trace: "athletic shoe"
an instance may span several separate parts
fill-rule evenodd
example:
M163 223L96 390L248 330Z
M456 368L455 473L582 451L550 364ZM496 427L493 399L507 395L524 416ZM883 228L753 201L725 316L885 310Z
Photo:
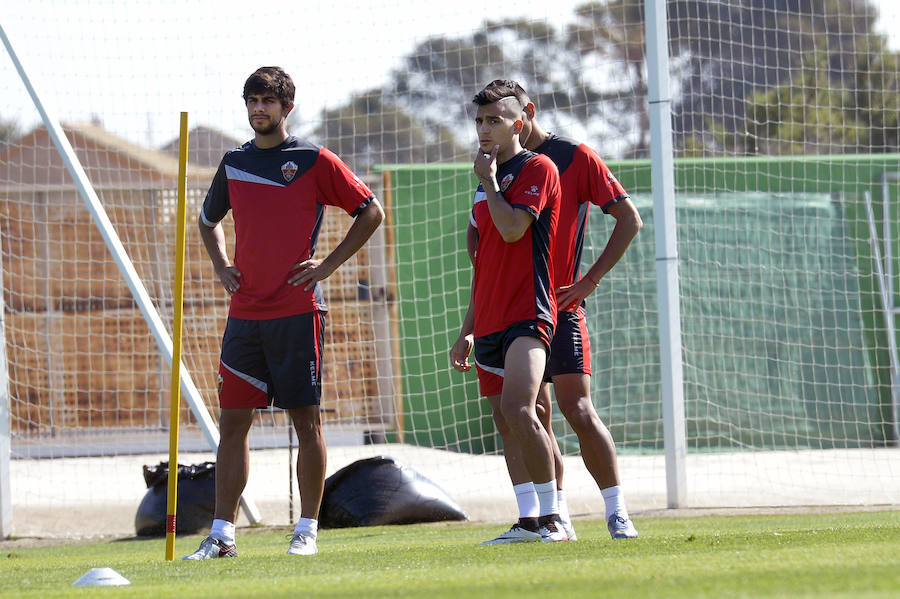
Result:
M577 536L573 525L570 521L568 522L562 522L564 531L566 534L568 541L577 541Z
M567 535L561 521L556 518L551 518L542 524L540 531L541 539L542 542L556 542L567 541L568 539Z
M639 536L630 518L623 517L617 512L608 519L608 529L613 539L635 538Z
M199 560L216 558L237 557L236 545L232 544L226 544L225 542L210 536L202 541L199 548L194 552L181 558L184 560Z
M509 530L495 538L481 543L481 545L495 545L541 541L541 534L538 532L530 531L522 527L518 522L511 526Z
M287 554L290 555L313 555L317 553L317 545L316 538L312 536L300 533L292 534L290 545Z

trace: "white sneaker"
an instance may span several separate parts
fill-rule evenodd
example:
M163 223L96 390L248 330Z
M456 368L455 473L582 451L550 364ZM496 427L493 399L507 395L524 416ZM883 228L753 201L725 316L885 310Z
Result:
M509 530L495 538L481 543L481 545L495 545L541 541L541 534L538 532L533 532L521 527L519 523L514 523Z
M290 555L313 555L317 553L317 542L315 537L300 533L292 534L290 545L287 554Z
M541 526L540 533L542 542L556 542L567 541L568 538L564 528L559 520L554 518L546 522Z
M222 541L213 537L209 536L202 541L198 549L194 552L183 557L182 560L200 560L216 558L235 557L237 556L236 546L233 544L229 545Z
M573 524L569 521L562 521L562 525L567 537L568 541L577 541L577 536Z
M624 517L618 511L608 519L608 529L613 540L614 539L637 538L638 534L630 518Z

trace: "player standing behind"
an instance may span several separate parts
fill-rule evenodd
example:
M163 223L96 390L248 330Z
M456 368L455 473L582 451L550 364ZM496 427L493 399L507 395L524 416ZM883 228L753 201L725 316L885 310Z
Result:
M182 559L194 560L237 556L234 527L240 498L249 477L249 431L256 410L272 404L288 411L298 437L297 479L301 497L301 512L287 554L308 555L317 553L317 520L324 486L326 455L319 408L321 393L321 365L326 309L320 283L362 247L384 218L383 210L371 191L330 151L288 135L284 121L293 107L295 88L291 78L278 67L261 67L248 78L242 91L255 139L225 154L205 199L199 219L200 234L216 272L231 301L223 340L219 371L220 435L216 468L216 509L211 531L198 550ZM340 207L355 219L340 244L324 259L313 258L326 204ZM234 263L228 258L221 221L231 209L235 225Z
M534 517L521 522L522 537L530 541L565 541L566 536L559 518L551 441L538 418L535 408L556 320L556 312L551 255L558 218L560 193L557 167L546 157L523 149L520 142L524 106L507 89L491 83L472 98L477 107L475 121L479 144L473 168L480 182L476 192L467 237L477 230L477 248L474 252L474 272L470 302L461 331L450 352L452 366L460 371L470 370L468 357L473 347L481 394L487 397L493 409L495 421L506 423L520 450L521 460L535 486L539 503Z
M587 332L584 301L620 259L642 226L640 215L622 186L595 152L583 144L548 133L541 128L535 117L535 106L519 83L506 81L524 108L522 143L528 149L550 157L559 168L562 196L556 246L553 254L559 312L556 333L552 341L546 381L552 380L557 403L578 437L583 461L600 489L605 502L605 514L610 534L614 539L632 538L638 535L629 517L619 479L615 444L610 432L595 411L590 396L590 344ZM582 277L580 265L590 202L617 221L602 253ZM530 480L520 461L508 457L507 462L521 516L531 514L536 501ZM559 487L560 512L569 537L575 539L562 490L562 459L554 438L557 483ZM538 412L551 437L550 420L551 407L549 385L543 384L538 400ZM516 542L517 537L512 530L487 544ZM511 447L509 453L515 455L515 448Z

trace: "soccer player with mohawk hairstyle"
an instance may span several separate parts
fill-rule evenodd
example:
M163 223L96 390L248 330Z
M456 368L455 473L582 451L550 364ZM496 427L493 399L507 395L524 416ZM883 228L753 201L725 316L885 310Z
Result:
M558 314L556 331L552 341L547 371L537 402L537 411L551 439L554 452L560 516L569 540L576 538L562 489L563 475L562 459L550 425L551 403L548 383L552 382L557 405L577 435L583 461L599 488L605 504L605 518L612 539L632 538L639 536L628 513L618 471L615 443L608 429L596 413L590 397L590 343L586 325L585 300L597 287L604 276L617 264L643 225L640 216L625 190L596 152L583 144L544 131L537 122L535 106L520 84L509 79L496 82L517 98L523 109L522 145L528 149L551 158L559 169L561 192L560 215L553 255ZM501 425L505 456L521 516L533 515L537 501L533 483L518 454L515 437ZM581 260L589 207L592 203L615 219L616 223L604 249L582 277ZM515 542L516 534L505 533L487 544Z
M567 539L559 516L551 441L536 414L536 399L545 370L551 340L556 323L553 265L551 254L558 222L560 194L558 169L549 158L523 149L520 138L523 128L523 106L508 89L494 81L472 99L476 107L475 124L479 142L473 169L479 181L466 238L477 241L469 251L475 265L470 302L459 337L450 351L451 365L460 372L471 369L468 359L473 350L481 393L490 401L498 427L502 422L516 442L523 465L534 485L538 503L533 517L523 519L514 527L519 541L563 542Z

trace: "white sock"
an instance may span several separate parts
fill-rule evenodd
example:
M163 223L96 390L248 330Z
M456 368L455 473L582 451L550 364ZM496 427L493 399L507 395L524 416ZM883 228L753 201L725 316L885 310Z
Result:
M235 525L232 523L222 519L214 519L210 532L210 536L228 544L234 544L235 540Z
M538 497L539 505L539 515L542 516L553 514L559 514L559 510L557 496L555 479L552 479L545 483L535 483L534 486Z
M318 523L316 519L305 518L301 517L294 529L294 534L303 534L307 536L311 536L313 539L317 538L317 531Z
M620 487L618 485L600 490L605 502L607 521L614 514L618 513L622 517L628 519L628 514L623 493Z
M537 518L539 515L539 505L538 498L533 482L529 482L518 484L513 486L519 511L519 518Z
M564 491L561 489L557 489L557 498L559 513L560 518L563 523L567 525L571 525L571 519L567 505Z

